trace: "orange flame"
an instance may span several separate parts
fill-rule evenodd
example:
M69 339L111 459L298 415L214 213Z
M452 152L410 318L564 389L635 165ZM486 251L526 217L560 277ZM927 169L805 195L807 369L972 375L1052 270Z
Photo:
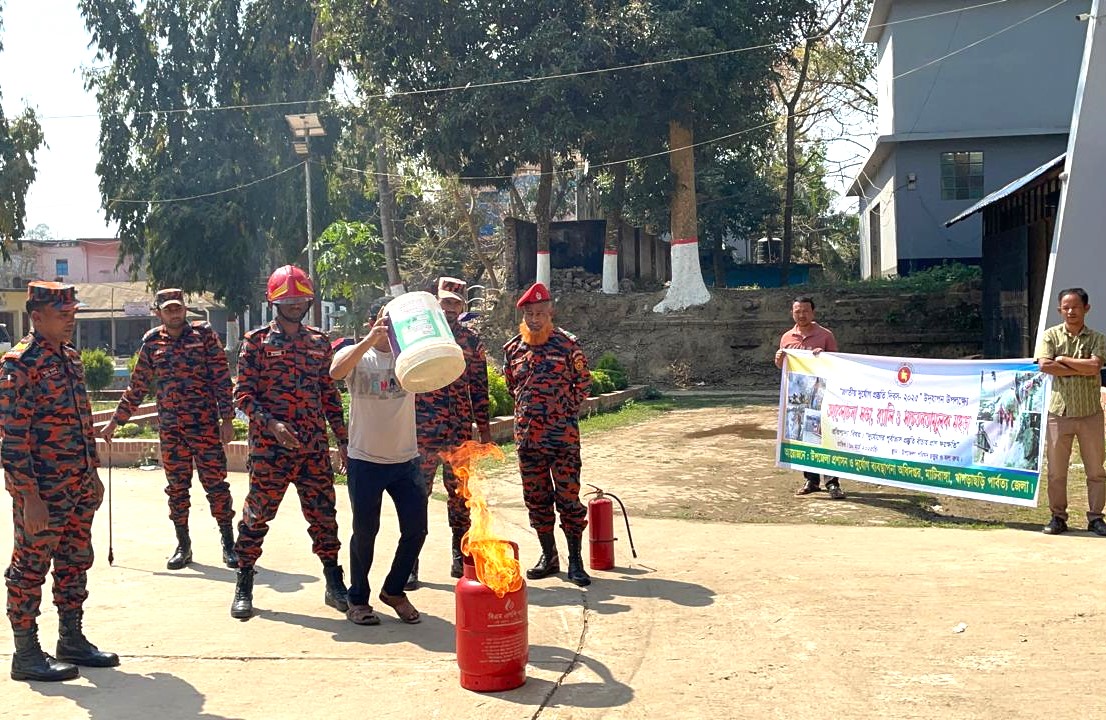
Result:
M510 544L495 533L493 526L494 519L487 505L483 472L477 467L480 460L490 457L502 461L505 456L496 444L483 444L469 439L454 450L441 453L441 457L451 465L458 480L458 492L465 500L471 516L471 526L462 539L461 548L463 553L473 558L477 579L500 597L519 589L523 586L520 565Z

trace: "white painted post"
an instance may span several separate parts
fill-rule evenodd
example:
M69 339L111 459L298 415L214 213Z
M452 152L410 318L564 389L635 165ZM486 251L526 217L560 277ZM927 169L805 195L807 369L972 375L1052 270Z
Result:
M1102 264L1103 245L1102 232L1106 225L1106 205L1103 201L1103 174L1106 167L1106 33L1106 9L1101 0L1093 0L1091 11L1085 19L1088 27L1066 158L1065 171L1057 222L1050 255L1036 340L1038 345L1047 327L1058 323L1056 293L1068 287L1082 287L1088 291L1092 307L1099 310L1090 315L1088 324L1100 330L1106 329L1106 278Z

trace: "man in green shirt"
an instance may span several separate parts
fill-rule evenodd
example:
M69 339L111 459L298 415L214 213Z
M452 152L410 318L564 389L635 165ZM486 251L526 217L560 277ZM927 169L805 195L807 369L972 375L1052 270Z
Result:
M1069 288L1058 293L1059 312L1064 322L1046 330L1035 354L1040 371L1052 376L1052 392L1048 410L1046 438L1046 451L1048 467L1048 497L1052 519L1043 529L1043 533L1057 535L1067 531L1067 479L1073 439L1077 437L1086 474L1088 502L1088 530L1106 537L1106 523L1103 519L1103 509L1106 504L1106 437L1100 395L1100 373L1106 353L1106 336L1087 327L1083 319L1090 310L1088 293L1082 288Z

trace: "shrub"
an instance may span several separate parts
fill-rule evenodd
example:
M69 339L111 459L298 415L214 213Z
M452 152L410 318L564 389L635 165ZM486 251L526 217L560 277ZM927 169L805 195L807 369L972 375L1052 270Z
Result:
M84 367L86 385L90 391L97 392L104 389L110 385L114 377L114 360L103 349L87 349L81 351L81 360Z
M243 420L236 418L232 419L232 426L234 429L234 440L246 440L248 437L248 433L249 423Z
M596 370L600 370L606 373L613 385L613 390L623 390L627 388L629 384L627 373L615 354L611 351L607 351L601 356L596 364Z
M117 428L114 437L122 439L135 438L142 434L142 428L136 424L127 424Z
M604 370L596 369L591 372L591 382L590 395L594 397L600 394L614 391L614 384L609 374Z
M494 367L489 364L488 369L489 399L490 403L489 411L491 417L513 415L514 403L503 375Z

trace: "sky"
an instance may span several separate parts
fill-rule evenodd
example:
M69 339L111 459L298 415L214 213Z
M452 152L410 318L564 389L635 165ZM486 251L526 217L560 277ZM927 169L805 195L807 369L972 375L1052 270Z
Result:
M47 146L36 155L38 174L29 191L26 224L28 230L45 223L56 238L113 237L115 228L107 225L100 203L97 174L99 120L94 96L84 90L81 70L94 64L94 50L88 47L91 40L74 0L6 0L3 9L3 50L0 54L0 89L3 93L3 111L10 118L20 113L25 106L33 107L39 115Z

